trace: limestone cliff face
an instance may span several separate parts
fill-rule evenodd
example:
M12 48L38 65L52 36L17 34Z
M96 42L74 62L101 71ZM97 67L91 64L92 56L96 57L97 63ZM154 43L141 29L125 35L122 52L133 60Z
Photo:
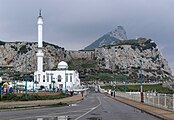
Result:
M152 40L149 40L142 38L135 40L129 40L116 42L115 45L98 48L95 49L95 56L99 62L100 67L104 69L108 69L112 71L117 72L120 70L128 71L128 72L130 75L134 73L131 71L136 71L138 77L138 72L140 65L140 59L142 62L143 76L150 80L151 79L153 78L153 80L160 80L170 78L172 79L172 73L170 67L169 67L167 62L166 59L164 59L156 45Z
M55 45L44 42L43 46L44 58L44 70L57 69L57 66L60 61L64 60L67 62L77 61L77 64L72 66L78 66L83 68L88 71L88 66L90 70L94 69L91 67L95 66L94 70L109 70L117 74L122 74L126 71L127 75L133 78L138 78L139 72L140 60L142 61L143 77L147 80L157 81L161 80L165 80L173 79L171 70L166 60L164 59L156 45L153 41L149 39L140 38L136 40L123 40L117 41L111 45L97 48L93 51L67 51L62 48ZM37 49L37 43L31 42L0 42L0 66L13 66L15 71L24 72L32 72L36 71L37 61L36 57ZM85 66L85 59L87 62ZM80 62L80 61L82 61L82 66Z
M12 66L13 66L15 71L24 72L27 70L28 72L32 72L36 71L37 61L36 57L37 49L37 43L33 42L0 42L0 65L3 66L7 66L5 65ZM44 70L47 69L52 69L57 68L58 63L63 59L64 59L64 49L52 44L46 43L44 42L43 46L44 58Z

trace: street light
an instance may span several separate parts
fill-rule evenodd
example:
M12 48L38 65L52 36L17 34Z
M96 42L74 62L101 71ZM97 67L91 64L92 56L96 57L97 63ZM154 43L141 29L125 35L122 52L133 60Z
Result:
M115 77L113 69L112 72L113 76L111 77L113 77L112 84L112 88L111 93L112 91L111 96L114 95L115 98L115 92L116 84ZM115 84L114 82L115 80Z
M140 59L140 88L141 100L142 104L144 102L143 93L142 78L142 61Z
M126 82L124 80L123 84L124 82L124 92L126 92Z
M125 66L124 79L124 83L123 81L124 85L124 92L126 92L126 83L127 79L126 72L126 66Z
M66 67L65 69L65 98L66 96Z
M27 52L25 57L26 67L26 74L25 78L26 76L25 81L25 96L27 99L27 80L28 82L27 76L28 78L27 73Z
M0 76L0 102L1 100L2 88L1 84L2 82L2 78Z
M33 78L34 75L32 73L33 85L33 89L32 87L33 91L33 95L34 93L34 76Z
M137 60L139 61L135 61L140 65L140 72L139 76L140 82L140 92L141 102L143 103L144 102L143 91L142 78L142 60L140 59Z

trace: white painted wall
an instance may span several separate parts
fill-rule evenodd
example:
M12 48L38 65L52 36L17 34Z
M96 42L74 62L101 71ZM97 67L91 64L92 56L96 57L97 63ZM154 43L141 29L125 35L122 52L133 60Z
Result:
M56 82L54 84L54 88L65 91L65 87L66 85L66 90L71 91L75 88L76 88L80 87L80 83L79 74L77 71L73 70L60 70L52 71L48 70L46 71L41 73L41 72L36 71L34 74L34 81L37 81L38 82L38 86L45 86L49 90L53 90L53 83L52 81ZM41 80L41 75L43 75L43 77ZM39 77L39 73L40 75L40 80ZM66 73L66 77L65 75ZM66 79L66 83L65 81ZM62 79L59 79L60 78Z

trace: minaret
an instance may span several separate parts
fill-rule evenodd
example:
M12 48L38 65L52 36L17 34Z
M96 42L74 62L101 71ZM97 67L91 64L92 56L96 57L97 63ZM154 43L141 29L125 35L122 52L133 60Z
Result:
M38 51L36 55L37 57L37 71L42 73L43 71L43 59L44 53L43 55L42 49L43 45L42 47L43 37L43 33L42 35L43 31L43 19L41 14L41 10L40 10L37 23L38 25Z

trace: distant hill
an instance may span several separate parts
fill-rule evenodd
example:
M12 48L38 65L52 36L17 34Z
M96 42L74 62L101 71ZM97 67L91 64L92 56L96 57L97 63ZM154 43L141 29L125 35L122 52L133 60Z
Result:
M111 45L116 41L121 40L125 40L127 39L126 32L122 26L117 26L117 28L113 30L110 32L109 32L98 39L88 46L83 49L86 50L92 50L96 48L101 47L105 45Z

